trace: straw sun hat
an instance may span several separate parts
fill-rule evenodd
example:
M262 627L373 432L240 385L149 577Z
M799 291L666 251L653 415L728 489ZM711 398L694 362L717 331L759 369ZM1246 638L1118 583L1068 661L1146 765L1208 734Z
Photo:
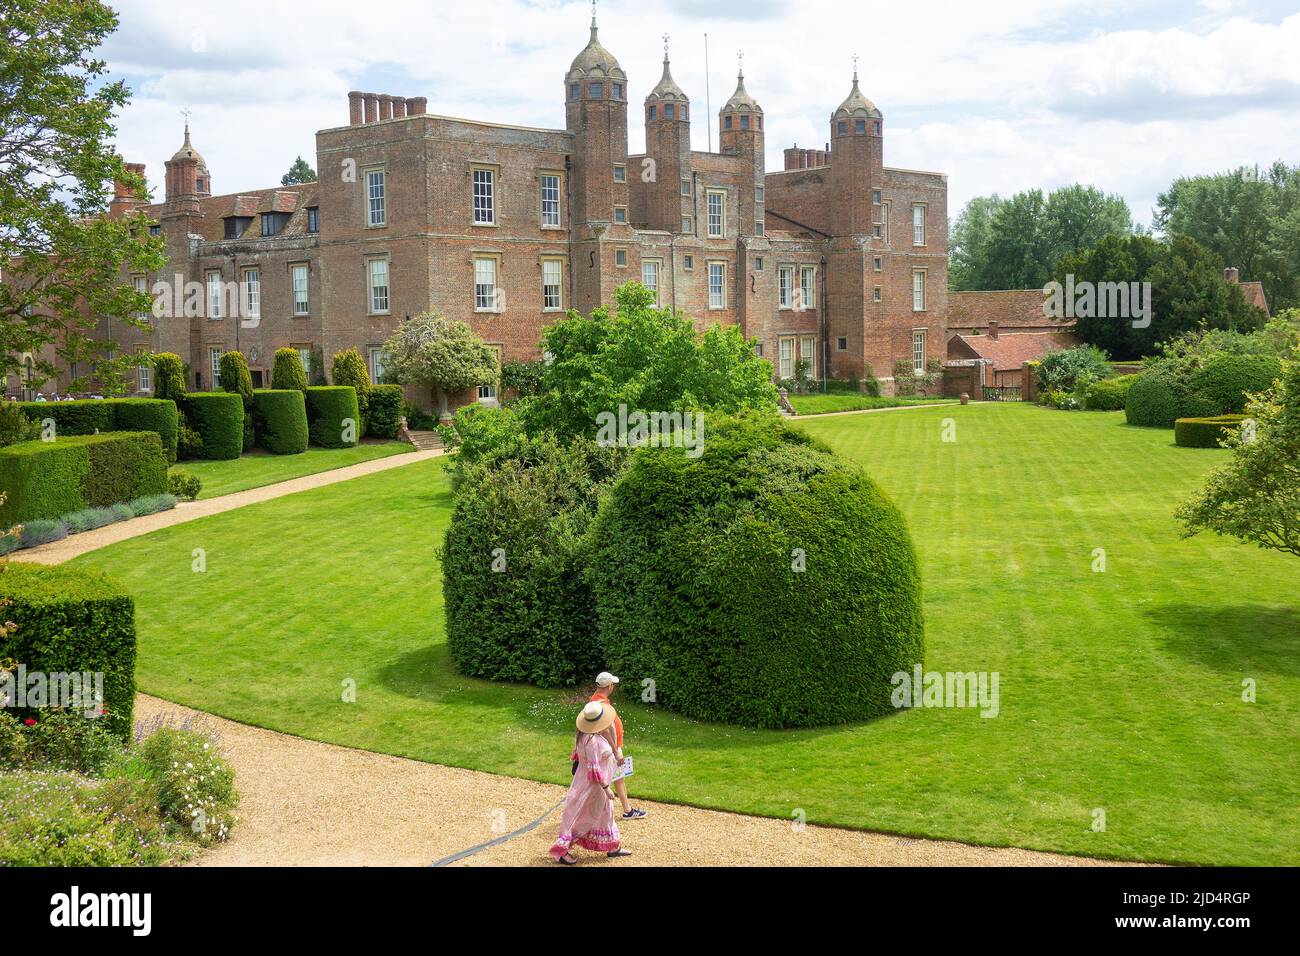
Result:
M585 705L576 720L577 729L582 732L592 734L601 732L612 724L615 718L615 711L607 702L591 701Z

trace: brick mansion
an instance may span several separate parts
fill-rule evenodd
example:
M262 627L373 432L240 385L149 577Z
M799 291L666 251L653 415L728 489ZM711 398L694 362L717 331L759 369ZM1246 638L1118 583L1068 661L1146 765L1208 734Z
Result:
M661 306L682 310L700 324L737 324L784 379L805 359L814 377L859 378L869 366L888 391L899 361L918 369L945 357L948 298L947 176L885 166L883 113L861 92L855 70L849 94L830 115L826 149L787 148L783 171L765 171L765 115L740 72L735 90L717 114L719 152L691 149L692 101L673 79L666 49L662 75L641 103L646 153L628 154L629 77L600 42L594 17L589 40L563 76L564 127L549 130L435 115L424 98L351 92L348 123L316 133L317 182L224 195L186 127L182 147L166 162L164 201L148 204L119 187L109 214L119 216L143 209L164 241L169 264L158 273L131 277L142 290L177 276L204 289L202 315L151 319L151 332L128 327L105 329L122 350L178 353L189 363L190 389L213 388L220 354L237 348L247 356L256 386L268 385L274 351L293 346L307 365L356 346L376 378L383 372L382 344L403 319L430 309L466 322L507 361L539 359L539 332L571 308L584 312L613 301L615 288L634 278L653 290ZM495 397L495 383L485 383L454 404ZM63 392L78 370L66 369L42 390ZM148 368L131 384L138 395L150 391ZM237 308L222 291L233 284L239 290Z

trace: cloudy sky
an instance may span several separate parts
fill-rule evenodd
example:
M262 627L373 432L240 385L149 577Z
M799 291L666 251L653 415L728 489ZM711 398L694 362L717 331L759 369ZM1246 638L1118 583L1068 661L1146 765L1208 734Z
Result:
M780 169L782 148L826 142L830 113L850 90L853 55L859 55L862 88L886 116L886 164L948 173L951 216L972 196L1081 181L1125 196L1139 221L1148 222L1155 197L1176 176L1273 162L1300 163L1300 15L1295 0L937 0L905 3L850 0L601 0L600 38L626 69L632 103L637 105L661 75L662 34L669 33L674 76L696 105L692 133L696 149L707 148L705 34L709 37L709 87L715 112L734 89L737 52L743 50L747 87L766 110L768 169ZM430 112L528 126L563 126L563 72L586 42L591 3L554 0L347 0L231 0L199 5L166 0L115 0L122 24L103 52L115 76L127 78L135 94L119 125L119 147L128 160L146 162L151 185L161 195L163 161L180 145L183 108L191 111L193 142L208 161L217 193L273 186L299 153L315 165L315 131L347 123L349 89L428 97ZM633 153L643 147L641 123L634 120L628 134Z

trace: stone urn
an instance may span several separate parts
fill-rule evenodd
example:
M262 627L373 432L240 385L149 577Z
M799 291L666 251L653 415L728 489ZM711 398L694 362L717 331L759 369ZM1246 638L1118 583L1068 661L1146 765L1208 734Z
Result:
M960 396L960 404L964 406L969 404L970 398L969 394L963 392Z

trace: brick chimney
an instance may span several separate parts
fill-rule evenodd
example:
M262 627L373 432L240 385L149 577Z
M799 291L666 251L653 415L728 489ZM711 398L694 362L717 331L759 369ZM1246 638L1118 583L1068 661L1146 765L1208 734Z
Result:
M357 91L353 91L348 93L349 103L349 124L355 126L364 124L364 93Z
M991 340L998 340L999 334L999 322L996 320L990 320L988 324L988 335Z
M1231 284L1239 284L1239 270L1235 267L1229 267L1224 270L1224 280Z
M108 211L108 218L113 219L122 218L132 213L137 207L145 204L143 197L133 192L128 185L119 180L114 183L114 196L110 203ZM128 163L124 165L128 172L143 178L145 174L145 165L141 163Z

